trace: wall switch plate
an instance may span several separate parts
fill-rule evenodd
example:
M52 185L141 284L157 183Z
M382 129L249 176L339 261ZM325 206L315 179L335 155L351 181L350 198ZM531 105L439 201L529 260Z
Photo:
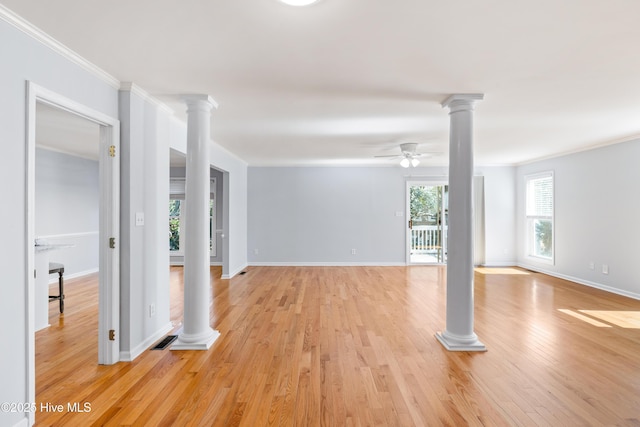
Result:
M595 266L594 262L592 260L589 264L589 269L594 270Z
M153 304L153 303L149 305L149 317L153 317L156 313L155 304Z
M403 212L401 211L396 211L395 214L396 217L403 217Z
M609 268L607 264L603 264L602 267L602 273L605 274L609 274Z
M144 226L144 213L142 212L136 212L135 217L135 225L138 226Z
M254 255L258 255L259 253L259 249L255 248L253 252L254 252Z
M352 249L351 252L352 255L356 255L356 249Z

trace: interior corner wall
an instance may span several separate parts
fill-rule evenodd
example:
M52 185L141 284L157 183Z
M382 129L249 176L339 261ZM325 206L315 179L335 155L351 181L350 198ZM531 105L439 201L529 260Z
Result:
M638 162L640 155L640 139L628 142L617 144L523 165L517 168L517 208L518 262L521 266L594 287L640 299L640 271L637 267L637 243L640 239L640 199L637 188L640 177ZM546 171L554 172L554 243L555 263L551 265L538 262L527 256L525 249L525 176ZM603 274L603 265L608 265L608 274ZM594 263L594 268L590 269L590 263Z
M0 139L3 149L3 166L0 170L0 181L11 184L2 189L5 200L10 200L11 209L0 209L0 220L4 224L12 224L3 231L3 244L0 250L0 268L3 272L2 293L0 300L0 323L12 326L1 330L0 339L9 346L10 351L0 351L0 365L2 369L2 385L0 395L0 402L29 402L27 378L29 370L29 358L26 352L28 340L34 339L27 336L27 250L32 251L33 242L26 242L27 219L26 204L26 87L28 79L43 87L112 117L117 117L118 108L117 89L79 67L10 24L0 15L0 56L2 60L0 71L0 113L2 124L0 128ZM0 412L0 425L12 426L29 421L26 413Z
M171 117L164 111L135 92L122 90L120 94L121 146L121 267L120 294L121 316L121 360L132 360L171 329L170 317L169 260L168 246L162 241L166 236L167 207L169 196L169 138ZM144 224L136 224L136 215L143 215Z
M485 265L495 267L517 265L516 240L516 168L512 166L499 166L497 167L476 167L476 174L484 176L485 216Z

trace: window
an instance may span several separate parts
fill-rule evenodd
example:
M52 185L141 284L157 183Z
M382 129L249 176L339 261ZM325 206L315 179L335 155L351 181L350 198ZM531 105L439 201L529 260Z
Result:
M169 199L169 246L170 252L174 253L182 253L180 242L180 237L182 210L182 200L176 199Z
M184 228L186 220L185 211L185 178L171 178L170 183L169 218L169 247L171 255L184 255L183 249L184 247L184 236L180 236ZM210 188L209 221L209 238L210 242L209 247L211 256L216 256L216 205L215 201L216 185L215 179L211 179Z
M554 194L553 172L548 172L540 174L526 176L526 229L527 255L553 264L554 256L554 222L553 220L554 208L553 200Z

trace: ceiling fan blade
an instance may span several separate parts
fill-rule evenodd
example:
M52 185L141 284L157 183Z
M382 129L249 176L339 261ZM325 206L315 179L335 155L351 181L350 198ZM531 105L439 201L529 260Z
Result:
M429 156L440 155L444 153L442 152L420 152L422 153L417 153L413 154L414 157Z
M373 157L378 158L400 158L404 156L396 155L378 155Z

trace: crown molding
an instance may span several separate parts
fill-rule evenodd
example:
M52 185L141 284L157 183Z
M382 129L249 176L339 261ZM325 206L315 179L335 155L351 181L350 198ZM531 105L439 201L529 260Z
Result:
M44 45L85 70L116 89L120 88L120 81L97 66L82 57L35 26L16 14L0 3L0 19L6 22Z
M640 134L636 134L612 140L605 141L591 145L561 152L520 162L514 164L514 166L523 166L539 162L558 158L566 156L603 148L614 145L637 141L640 141Z
M144 100L152 104L161 110L165 112L170 115L174 115L175 114L174 110L156 98L151 95L146 91L139 86L132 82L121 82L119 89L121 91L128 91L140 97Z

